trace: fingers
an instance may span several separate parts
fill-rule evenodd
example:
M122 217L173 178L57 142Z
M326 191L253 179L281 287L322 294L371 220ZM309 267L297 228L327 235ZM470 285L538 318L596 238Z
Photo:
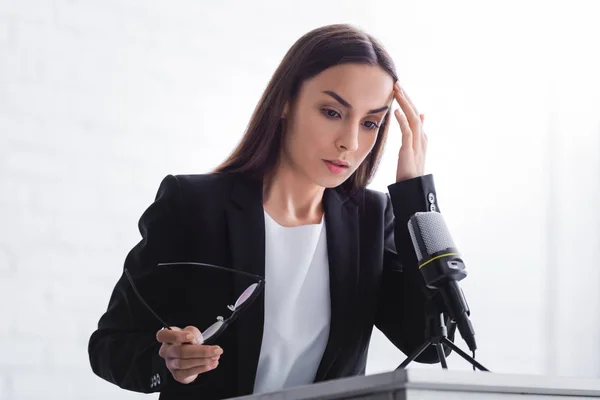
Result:
M195 339L190 343L195 344L202 344L204 340L202 334L199 329L193 326L188 326L183 330L189 332L193 335Z
M196 379L197 375L211 370L217 367L223 350L218 346L210 346L202 345L203 339L201 332L195 326L188 326L182 330L177 327L171 327L171 329L161 329L156 336L158 341L162 343L159 354L165 361L167 367L171 372L175 380L181 383L186 384L190 383Z
M422 126L424 122L424 114L420 114L412 101L396 81L395 85L394 96L404 113L405 119L408 123L408 126L411 131L411 136L412 142L406 142L406 145L412 145L413 149L417 151L423 150L427 144L424 142L422 130ZM403 131L403 147L405 144L404 129L401 123L401 128Z
M210 346L186 344L180 345L171 345L163 343L159 351L159 355L164 359L167 367L176 381L185 384L190 383L196 379L197 375L214 369L218 366L220 357L223 352L218 346ZM202 354L202 357L189 357L196 354Z
M397 82L395 85L394 96L396 100L402 109L408 120L412 128L414 128L420 124L419 113L416 107L406 93L400 86Z
M401 97L405 98L408 104L414 112L415 117L417 117L420 115L418 110L417 108L411 99L397 81L395 85L397 89L400 93L399 93Z
M411 130L408 122L405 115L397 108L394 113L394 114L400 126L402 135L402 139L401 148L406 149L412 148L413 142L412 134L412 130Z
M196 335L189 331L182 330L177 327L171 327L171 330L163 329L157 332L156 338L158 342L162 343L171 344L176 344L191 343L197 339Z
M217 361L216 363L208 365L199 366L194 368L183 370L179 370L171 371L172 375L173 375L174 379L181 383L186 384L190 383L195 379L198 374L201 374L216 368L218 365Z
M203 337L199 329L193 326L188 326L182 330L177 327L170 327L172 330L162 329L157 333L157 341L162 343L173 344L182 344L187 343L194 344L198 344L198 345L203 343Z
M182 345L176 344L178 345L162 346L159 354L164 358L180 358L184 359L203 358L207 358L223 355L223 350L218 346L193 345L189 344Z
M421 146L423 151L426 151L428 142L428 137L426 133L422 129L422 133ZM425 115L424 114L420 114L420 118L422 126L424 125L425 117Z
M194 358L190 359L170 358L164 359L168 369L172 371L179 370L185 370L203 366L209 366L218 362L220 357L221 356L216 356L208 358Z

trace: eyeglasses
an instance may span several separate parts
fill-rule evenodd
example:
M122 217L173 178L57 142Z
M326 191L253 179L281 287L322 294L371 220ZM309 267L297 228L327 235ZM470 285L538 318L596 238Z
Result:
M238 316L245 309L252 304L264 288L265 281L263 277L253 274L210 264L191 262L175 262L171 263L159 263L157 267L168 267L180 265L186 265L210 268L249 277L257 282L247 287L232 305L226 307L233 313L226 319L222 316L217 316L217 321L210 326L205 330L201 332L203 339L203 344L212 344ZM140 294L127 268L125 268L124 272L136 296L149 312L160 322L164 329L172 330L169 326L146 302Z

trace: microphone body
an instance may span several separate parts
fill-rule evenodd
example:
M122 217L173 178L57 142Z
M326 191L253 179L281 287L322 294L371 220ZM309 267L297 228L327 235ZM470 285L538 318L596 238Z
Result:
M474 352L476 348L475 334L471 323L469 319L470 311L463 292L458 283L467 276L467 272L463 260L452 239L441 213L433 212L419 212L412 216L407 224L417 258L420 271L428 288L439 291L449 316L455 323L462 337L467 344L470 350Z

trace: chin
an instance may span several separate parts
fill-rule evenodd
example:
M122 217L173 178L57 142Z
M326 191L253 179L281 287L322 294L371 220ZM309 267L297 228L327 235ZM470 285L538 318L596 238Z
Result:
M351 175L343 176L320 176L313 180L316 184L322 187L327 188L335 188L339 186L345 182Z

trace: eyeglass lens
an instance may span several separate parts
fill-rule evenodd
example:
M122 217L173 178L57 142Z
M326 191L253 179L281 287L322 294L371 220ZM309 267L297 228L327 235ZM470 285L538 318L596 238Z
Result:
M258 285L255 283L248 287L238 298L233 306L227 306L233 313L242 306L252 295L256 289ZM217 333L220 329L224 323L223 317L218 317L216 322L212 324L209 328L202 332L202 336L204 340L207 340Z

